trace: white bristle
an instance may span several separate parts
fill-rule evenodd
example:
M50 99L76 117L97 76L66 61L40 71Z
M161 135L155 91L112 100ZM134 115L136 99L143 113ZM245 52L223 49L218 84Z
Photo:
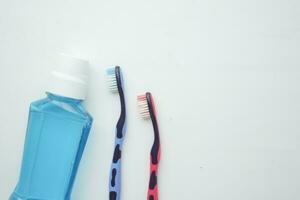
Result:
M118 91L117 80L116 81L115 67L107 69L107 81L109 89L113 92L117 92Z
M139 112L142 117L142 118L146 119L150 118L150 114L148 105L146 97L146 95L139 95L137 98L139 110Z

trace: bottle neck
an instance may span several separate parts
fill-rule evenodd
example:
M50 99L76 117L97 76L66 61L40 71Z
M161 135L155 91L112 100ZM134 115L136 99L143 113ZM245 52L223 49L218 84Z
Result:
M79 104L84 100L76 99L71 98L58 95L48 92L46 92L47 95L49 99L56 101L67 103L78 104Z

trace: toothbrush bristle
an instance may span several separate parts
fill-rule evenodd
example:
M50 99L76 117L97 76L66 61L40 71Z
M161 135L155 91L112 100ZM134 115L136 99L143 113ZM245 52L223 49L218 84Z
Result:
M138 105L139 109L139 112L142 117L142 118L146 119L150 118L150 115L149 108L147 100L146 95L139 95L137 98Z
M117 81L116 76L115 67L111 67L113 68L110 68L106 70L107 76L108 77L107 80L109 89L113 92L117 92L118 90Z

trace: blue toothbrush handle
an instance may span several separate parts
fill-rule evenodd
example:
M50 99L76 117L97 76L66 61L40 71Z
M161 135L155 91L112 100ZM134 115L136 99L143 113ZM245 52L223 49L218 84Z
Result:
M120 200L121 182L121 162L122 148L124 139L126 132L126 112L125 99L122 84L122 78L121 74L120 67L116 66L114 71L116 79L117 87L119 93L120 99L121 109L121 113L118 121L116 126L115 137L115 141L114 152L111 166L109 184L109 200ZM114 88L116 84L114 82Z
M121 156L122 152L123 138L118 138L118 128L116 131L116 135L114 152L112 161L111 166L109 184L109 199L112 200L118 200L120 199L121 181ZM120 134L123 136L124 136L124 134ZM123 133L123 130L119 130L122 131Z

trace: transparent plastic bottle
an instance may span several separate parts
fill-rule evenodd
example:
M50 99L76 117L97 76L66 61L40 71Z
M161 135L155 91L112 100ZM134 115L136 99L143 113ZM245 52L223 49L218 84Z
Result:
M18 183L9 200L69 200L71 195L72 188L76 174L91 127L93 121L91 117L82 105L82 102L85 97L86 92L87 72L88 62L68 56L62 55L60 61L60 70L53 73L53 79L50 87L47 91L47 97L38 101L31 103L26 136L24 148L22 165Z

